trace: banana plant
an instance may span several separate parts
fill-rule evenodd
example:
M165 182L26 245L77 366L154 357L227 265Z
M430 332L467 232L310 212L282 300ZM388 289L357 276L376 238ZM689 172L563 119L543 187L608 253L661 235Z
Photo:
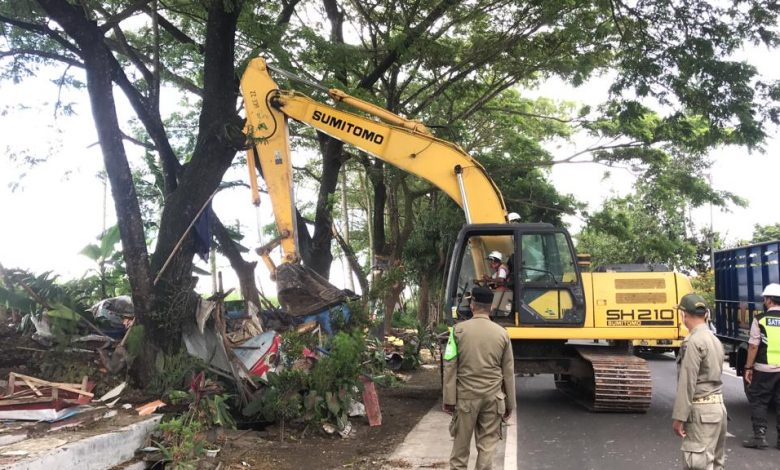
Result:
M97 269L92 270L97 274L99 283L100 294L101 298L105 298L115 295L116 284L121 282L124 277L124 270L122 254L121 250L117 250L117 245L120 241L120 236L118 225L114 225L99 235L97 239L98 243L91 243L85 246L80 252L81 255L85 256L97 264ZM108 288L110 285L112 291L110 294Z

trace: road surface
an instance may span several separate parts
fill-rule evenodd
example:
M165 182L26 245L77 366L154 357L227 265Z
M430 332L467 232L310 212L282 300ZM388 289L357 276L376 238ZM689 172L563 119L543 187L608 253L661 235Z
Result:
M676 371L674 358L670 355L647 356L653 376L653 397L651 406L647 414L600 414L588 412L555 389L552 376L517 377L518 420L517 437L517 469L638 470L645 469L662 470L682 468L679 449L681 440L672 434L671 417L676 385ZM763 451L743 449L740 442L750 434L749 407L742 388L742 382L726 364L724 368L724 394L729 415L726 465L727 469L780 469L780 450L774 449L775 438L774 419L770 417L768 436L770 448Z

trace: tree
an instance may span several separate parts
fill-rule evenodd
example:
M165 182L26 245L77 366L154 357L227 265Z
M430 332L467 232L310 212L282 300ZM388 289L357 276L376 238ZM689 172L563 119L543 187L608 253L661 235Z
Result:
M638 182L636 191L626 196L608 199L600 210L589 217L587 225L577 236L577 248L579 252L591 254L593 266L621 263L659 263L684 272L703 272L709 269L711 249L718 248L721 242L718 234L696 228L689 215L691 208L699 207L709 201L721 205L734 204L743 205L744 201L729 192L714 191L707 186L690 185L693 179L682 179L686 173L679 168L670 167L657 174L655 180Z
M159 350L175 350L180 343L179 334L183 319L192 315L195 299L191 284L193 247L190 238L174 256L170 269L161 274L161 268L194 216L218 186L242 141L241 122L235 109L236 75L233 66L235 32L241 5L237 2L208 2L185 13L202 19L186 32L173 25L156 10L157 2L136 2L132 5L91 3L76 6L62 0L44 0L40 2L4 2L2 20L9 31L9 53L34 59L15 63L6 68L6 74L17 75L37 68L43 59L58 61L83 70L108 177L110 181L137 320L151 346L144 351L153 360L136 361L140 366L139 375L147 379L153 371L154 357ZM118 122L114 99L114 84L126 95L146 133L144 141L155 149L163 174L165 203L160 220L156 247L151 256L147 253L144 226L132 174L123 142L126 136ZM177 154L166 131L159 105L160 87L165 78L198 95L202 100L198 138L188 158ZM179 69L177 77L161 59L161 50L166 47L178 49L169 58L184 51L204 65L193 70ZM141 30L126 33L119 27L122 21L137 14L152 18ZM197 42L187 34L196 34ZM153 282L160 273L160 283Z
M749 243L751 244L777 240L780 239L780 223L774 223L776 224L766 225L755 224L752 238Z

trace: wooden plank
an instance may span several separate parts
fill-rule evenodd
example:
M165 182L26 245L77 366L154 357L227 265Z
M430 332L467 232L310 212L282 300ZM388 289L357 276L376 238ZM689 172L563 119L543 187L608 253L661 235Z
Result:
M12 371L10 374L9 372L9 378L7 386L7 396L9 396L13 394L15 389L15 375Z
M50 386L56 389L67 391L81 395L92 397L94 396L92 393L82 390L76 387L81 387L81 384L71 384L59 383L51 382L33 377L14 373L15 376L23 380L26 379L43 386Z
M22 379L27 386L39 397L43 395L29 379L22 377Z

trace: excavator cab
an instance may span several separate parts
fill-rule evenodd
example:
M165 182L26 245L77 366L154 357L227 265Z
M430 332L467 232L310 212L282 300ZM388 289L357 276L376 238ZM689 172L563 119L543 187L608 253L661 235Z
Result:
M451 259L446 295L446 304L450 322L470 318L469 298L471 289L477 285L489 287L494 291L494 301L491 307L491 315L496 322L509 326L557 326L582 327L585 319L585 303L581 278L570 236L566 231L547 224L471 224L464 227L459 234ZM507 279L500 282L486 259L486 254L498 251L503 255L502 266L509 271Z

